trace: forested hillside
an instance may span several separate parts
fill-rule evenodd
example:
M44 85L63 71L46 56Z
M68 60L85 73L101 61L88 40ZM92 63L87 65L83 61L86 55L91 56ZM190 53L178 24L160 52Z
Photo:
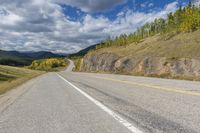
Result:
M179 33L192 32L200 28L200 6L194 5L190 2L186 7L180 7L176 12L168 14L168 17L165 19L162 18L156 19L153 21L155 22L147 23L143 26L137 29L137 31L131 34L127 35L128 34L123 34L119 36L114 39L111 39L110 37L101 45L97 45L96 49L100 49L98 48L113 46L113 45L118 46L126 45L134 42L138 43L141 40L148 37L153 36L157 34L160 34L164 36L166 40L175 35Z

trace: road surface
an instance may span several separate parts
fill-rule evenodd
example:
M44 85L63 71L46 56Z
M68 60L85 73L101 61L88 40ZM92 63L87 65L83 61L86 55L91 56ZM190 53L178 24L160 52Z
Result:
M0 96L0 132L3 133L130 133L132 132L141 133L200 133L200 82L183 81L163 79L128 76L107 74L81 73L77 73L69 71L74 67L72 62L69 67L66 71L57 73L48 73L32 80L13 90L4 95Z

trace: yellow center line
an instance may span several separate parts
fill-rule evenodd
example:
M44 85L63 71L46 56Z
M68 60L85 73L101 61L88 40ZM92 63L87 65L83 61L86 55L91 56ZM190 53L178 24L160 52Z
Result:
M196 96L200 97L200 93L197 93L189 91L183 90L173 88L159 87L161 86L150 85L139 83L127 81L118 80L116 79L108 78L98 77L92 76L92 77L100 79L108 80L116 82L120 82L122 83L134 85L146 87L155 89L164 91L173 92L184 94L195 96Z

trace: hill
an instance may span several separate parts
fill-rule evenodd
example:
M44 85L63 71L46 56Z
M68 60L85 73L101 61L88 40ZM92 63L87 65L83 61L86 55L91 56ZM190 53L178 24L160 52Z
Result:
M60 55L49 52L44 51L36 52L26 52L10 51L6 51L0 50L0 63L1 65L18 66L25 66L30 65L32 61L38 59L42 59L54 57L63 57Z
M176 12L169 14L167 19L157 19L151 23L147 23L141 27L135 32L129 35L125 34L119 36L113 39L109 38L102 44L98 45L94 50L88 52L82 59L78 58L75 62L76 66L76 70L90 72L98 72L115 73L136 75L161 77L170 78L188 79L195 80L200 80L200 37L199 39L200 31L200 6L190 4L184 8L180 7Z
M69 55L69 57L78 57L83 56L89 52L90 51L96 49L97 46L102 44L99 44L101 43L97 44L96 44L88 47L79 51L79 52L72 54Z
M30 58L35 59L42 59L54 57L61 57L63 56L59 54L55 54L51 52L45 51L41 51L37 52L24 52L21 54L25 55Z
M0 95L17 86L18 85L19 85L30 79L39 75L43 73L42 72L36 71L31 70L23 68L19 68L7 66L4 66L0 65Z
M169 13L167 18L165 19L161 18L157 18L152 22L148 22L142 26L137 28L138 29L134 32L130 34L121 34L121 35L114 38L115 37L110 37L104 41L105 42L100 45L98 45L97 49L100 49L106 47L114 46L118 46L127 45L131 43L138 43L142 40L147 38L158 34L163 35L167 35L167 38L165 38L166 40L172 36L182 33L191 32L198 30L200 27L200 5L193 5L190 1L189 4L187 6L183 7L181 7L173 13Z
M200 80L200 40L199 36L200 34L200 30L196 30L198 31L187 33L182 33L169 38L167 40L161 35L157 35L141 40L140 43L132 43L125 46L115 46L107 47L96 50L91 51L84 56L82 60L79 59L78 67L80 71L95 72L102 72L115 73L136 75L149 76L163 77L168 78L174 78L185 79Z

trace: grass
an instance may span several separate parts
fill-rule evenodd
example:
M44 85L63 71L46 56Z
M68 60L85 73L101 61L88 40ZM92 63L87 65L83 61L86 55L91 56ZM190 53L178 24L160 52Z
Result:
M200 39L199 34L200 36L200 30L195 31L187 33L174 34L156 35L145 39L140 41L139 43L132 43L128 45L124 46L112 46L90 51L87 55L88 56L99 55L103 53L112 53L117 55L122 58L124 57L134 59L143 59L146 57L165 57L171 61L180 60L178 59L184 58L195 59L200 60ZM150 73L149 75L142 73L136 73L131 71L127 73L122 70L119 70L115 73L120 74L124 74L140 76L147 76L151 77L168 78L181 79L192 80L196 80L200 81L200 78L194 77L187 77L183 75L179 76L173 76L167 73L167 74L158 75L158 74L151 75Z
M23 83L41 74L43 73L39 71L30 70L25 68L21 68L6 66L0 65L0 95L6 92Z
M152 57L164 57L177 59L180 58L191 58L200 59L200 39L199 34L200 36L200 30L197 30L197 31L189 33L183 33L176 35L172 36L170 35L158 35L144 39L142 42L138 43L133 43L126 46L114 46L97 50L95 50L89 53L90 54L103 53L107 52L110 53L114 53L122 57L131 57L135 58ZM171 37L167 39L165 39L169 36Z
M75 65L75 67L73 71L80 71L81 69L82 59L81 58L77 58L73 60Z

